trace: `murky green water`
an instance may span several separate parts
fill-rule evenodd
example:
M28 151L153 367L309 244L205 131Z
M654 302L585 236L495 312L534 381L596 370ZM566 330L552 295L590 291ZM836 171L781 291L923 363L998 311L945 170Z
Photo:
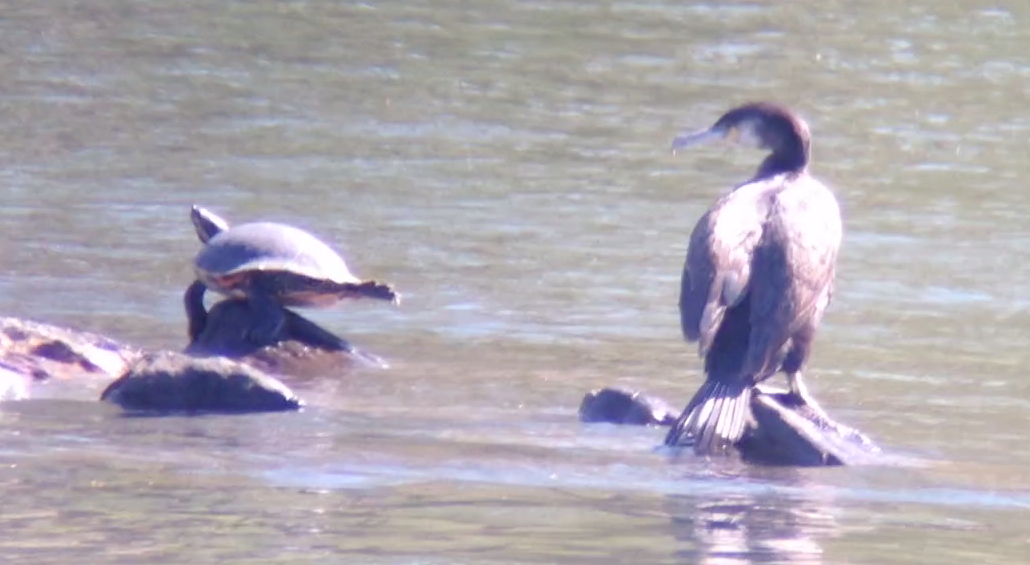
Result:
M128 418L92 401L106 383L59 383L37 391L38 400L0 406L0 555L8 563L869 563L1015 563L1030 555L1030 452L1026 440L1030 319L1030 250L1026 98L1030 75L1030 14L1022 3L538 2L81 2L3 2L0 24L0 313L93 329L150 347L179 348L186 337L180 299L197 244L186 213L197 202L235 220L272 219L301 225L343 248L358 274L389 280L406 293L400 310L361 304L309 315L393 363L391 370L291 383L310 404L304 413L256 417ZM832 413L915 465L824 470L745 469L688 461L673 464L655 449L662 431L579 425L574 412L584 391L607 384L641 388L683 403L700 382L693 349L680 342L676 304L683 251L693 222L716 197L754 170L759 154L719 145L672 157L667 144L682 128L706 126L731 104L764 97L784 101L803 112L815 133L815 171L842 199L847 227L838 287L809 370L810 387Z

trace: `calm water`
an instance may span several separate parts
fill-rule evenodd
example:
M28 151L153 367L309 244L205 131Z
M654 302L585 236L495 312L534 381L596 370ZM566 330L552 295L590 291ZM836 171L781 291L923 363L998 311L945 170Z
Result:
M105 382L53 384L31 401L0 406L0 553L5 563L719 563L1014 563L1030 555L1030 449L1026 440L1030 385L1022 368L1030 362L1030 249L1026 101L1030 83L1030 14L1020 2L706 3L672 1L454 2L80 2L0 2L0 164L0 313L93 329L152 348L180 348L186 331L180 300L198 244L188 221L188 205L201 203L235 221L271 219L306 227L342 249L359 274L395 282L407 299L400 309L364 304L309 315L394 363L391 369L291 383L310 405L302 414L244 417L131 419L93 401ZM700 382L694 350L680 342L675 300L689 228L713 199L753 171L760 154L719 145L671 156L668 142L680 129L707 126L731 103L776 98L802 110L815 133L815 171L843 200L847 228L838 287L808 373L811 387L829 411L914 463L894 467L769 471L669 459L655 449L662 431L579 425L574 413L583 392L602 385L636 386L682 404Z

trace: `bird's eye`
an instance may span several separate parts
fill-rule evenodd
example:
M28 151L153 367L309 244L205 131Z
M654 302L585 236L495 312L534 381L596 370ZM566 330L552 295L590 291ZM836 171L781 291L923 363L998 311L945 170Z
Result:
M758 129L759 125L751 122L733 128L737 131L736 142L743 146L755 148L765 148L763 141L759 134Z

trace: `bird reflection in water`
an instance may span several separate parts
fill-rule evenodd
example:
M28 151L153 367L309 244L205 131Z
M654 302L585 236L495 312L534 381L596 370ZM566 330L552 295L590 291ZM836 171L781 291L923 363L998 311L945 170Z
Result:
M833 501L829 494L822 496L818 488L806 484L800 469L780 468L772 471L782 474L772 487L753 483L741 485L732 493L669 495L663 505L670 516L673 535L679 543L675 556L677 561L713 565L772 563L819 564L825 561L820 539L838 536L840 530L833 513ZM764 471L756 468L755 473Z

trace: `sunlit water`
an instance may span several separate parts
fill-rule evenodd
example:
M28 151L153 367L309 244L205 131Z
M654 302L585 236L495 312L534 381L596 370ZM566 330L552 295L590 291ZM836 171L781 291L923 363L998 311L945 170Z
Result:
M1022 369L1030 360L1030 250L1026 99L1030 76L1028 12L1023 4L952 3L440 2L61 2L4 2L0 31L0 203L0 313L91 329L151 348L181 348L186 330L180 301L198 244L188 220L188 205L202 204L236 222L267 218L305 227L339 247L359 274L392 282L406 294L401 308L362 304L306 314L392 362L391 369L290 382L310 407L300 414L189 418L128 418L94 401L105 382L55 383L36 391L37 400L0 406L0 555L9 563L1015 563L1030 555L1030 448L1025 440L1030 387ZM869 434L904 465L846 469L752 469L687 459L674 462L659 449L661 430L580 425L574 415L583 392L607 384L643 389L682 404L700 383L694 349L681 342L675 305L686 239L695 220L716 197L752 172L761 155L720 145L671 156L668 142L681 129L707 126L730 104L776 98L801 110L815 133L815 173L834 188L845 209L846 232L838 285L808 372L810 386L833 415Z

